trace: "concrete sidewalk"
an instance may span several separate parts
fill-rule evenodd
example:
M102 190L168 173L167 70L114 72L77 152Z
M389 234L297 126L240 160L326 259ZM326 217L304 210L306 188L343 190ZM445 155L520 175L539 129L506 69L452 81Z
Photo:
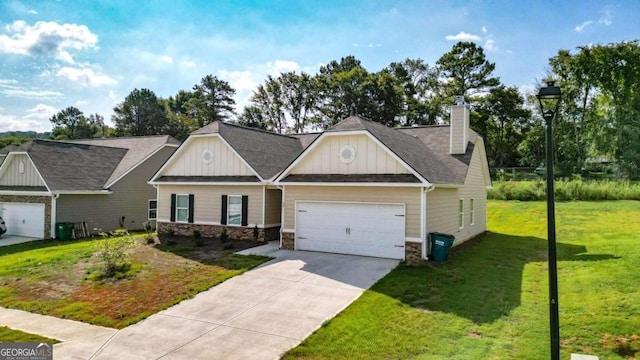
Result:
M62 359L276 359L289 349L296 346L324 323L348 306L368 288L398 264L395 260L311 252L278 250L267 244L262 250L277 258L244 274L230 279L192 298L119 331L78 323L78 328L69 328L67 335L62 328L72 325L66 320L56 319L46 334L39 328L41 315L34 315L33 326L21 326L22 330L67 341L54 345L54 358ZM0 323L5 323L5 317L0 313Z
M72 320L62 319L45 315L35 314L19 310L11 309L0 307L0 325L10 327L10 328L55 339L61 341L66 342L82 340L86 341L90 339L104 343L118 331L115 329L92 325Z

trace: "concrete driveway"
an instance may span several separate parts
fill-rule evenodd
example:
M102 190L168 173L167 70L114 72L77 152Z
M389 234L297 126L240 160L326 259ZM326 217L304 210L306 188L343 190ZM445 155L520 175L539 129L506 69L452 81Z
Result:
M15 235L11 235L3 234L0 238L0 246L5 246L22 243L39 240L43 240L41 238L27 237Z
M363 292L397 265L398 261L394 260L310 252L281 250L273 254L277 258L253 270L229 280L213 288L145 320L117 332L107 340L83 341L70 341L54 345L54 357L65 359L276 359L289 349L296 346L311 333L352 303Z

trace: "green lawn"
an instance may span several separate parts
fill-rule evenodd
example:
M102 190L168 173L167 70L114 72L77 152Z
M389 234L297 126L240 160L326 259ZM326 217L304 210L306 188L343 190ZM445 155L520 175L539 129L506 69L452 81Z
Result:
M0 342L38 342L55 343L59 342L56 340L33 334L27 333L22 331L11 329L0 325Z
M197 251L196 245L184 245L180 254L172 253L173 247L161 246L139 245L129 249L131 266L120 278L103 280L100 276L100 261L97 255L102 239L84 239L64 242L54 241L39 241L9 246L0 247L0 306L76 320L109 327L122 328L179 302L262 263L270 259L266 257L235 255L232 250L208 251L212 258L205 261L190 258L189 255Z
M472 244L454 250L443 266L409 266L401 265L376 284L348 308L287 354L286 358L332 359L540 359L549 357L546 210L544 202L515 202L491 201L488 208L490 233ZM636 273L640 266L640 201L619 201L615 202L574 202L557 204L557 227L562 358L567 360L573 352L599 355L601 359L622 359L640 355L640 278Z

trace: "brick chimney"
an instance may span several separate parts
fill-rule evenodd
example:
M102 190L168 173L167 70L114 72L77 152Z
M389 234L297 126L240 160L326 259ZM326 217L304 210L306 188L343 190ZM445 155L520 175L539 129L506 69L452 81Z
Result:
M466 153L468 140L469 118L469 108L464 99L464 96L455 96L455 104L451 107L450 118L450 154L462 154Z

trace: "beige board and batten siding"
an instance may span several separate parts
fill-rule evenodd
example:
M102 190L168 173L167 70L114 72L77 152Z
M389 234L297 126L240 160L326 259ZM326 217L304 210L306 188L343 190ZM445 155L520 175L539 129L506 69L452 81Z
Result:
M265 189L265 225L275 225L280 224L281 220L281 216L282 208L281 210L282 198L282 191L278 189Z
M13 186L46 186L37 172L30 158L25 154L14 154L9 160L10 162L6 164L7 167L0 181L0 185Z
M249 176L254 174L240 158L221 139L218 135L194 138L187 145L186 149L180 151L177 158L173 159L169 165L162 171L162 175L169 176ZM209 160L204 161L206 152L210 156Z
M427 206L426 219L428 232L440 232L454 235L456 239L454 244L458 244L486 231L486 223L487 219L486 210L487 199L485 177L483 173L481 157L485 155L480 146L476 146L471 161L464 186L459 188L436 187L433 191L427 193ZM459 229L459 199L464 199L464 212L463 227ZM470 209L470 199L474 199L475 219L471 226Z
M377 187L355 186L293 186L289 185L285 187L284 220L282 225L282 229L295 230L295 201L302 201L358 202L363 203L386 203L405 204L405 236L408 238L420 238L420 210L421 188L413 187Z
M143 229L143 223L148 221L148 200L156 198L157 193L155 188L147 183L149 179L174 151L175 147L165 147L138 166L118 181L110 189L112 194L88 195L68 195L62 194L57 200L56 222L86 222L89 230L98 229L108 231L120 228L120 218L125 215L125 227L129 230L138 230Z
M182 194L186 195L190 194L194 194L194 223L198 224L219 225L220 223L222 210L221 205L222 195L244 195L248 196L248 226L253 226L262 224L263 212L263 185L257 185L235 186L231 185L209 186L203 185L159 185L158 190L158 222L170 222L171 200L171 194Z
M364 134L347 135L341 134L339 135L329 135L322 138L320 143L295 166L290 172L292 174L404 174L409 172L404 166L395 159L379 145ZM347 164L340 160L340 150L348 144L354 148L356 153L355 158L351 162Z

